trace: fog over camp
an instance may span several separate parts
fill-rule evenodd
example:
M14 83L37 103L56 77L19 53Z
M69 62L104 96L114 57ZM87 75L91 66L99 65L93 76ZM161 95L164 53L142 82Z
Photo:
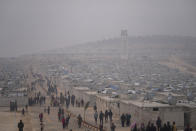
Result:
M175 131L180 130L189 131L196 130L196 52L196 1L192 0L143 0L139 1L133 0L60 0L56 1L48 0L20 0L16 1L12 0L0 0L0 130L5 131L13 131L17 130L22 131L61 131L65 130L72 131Z

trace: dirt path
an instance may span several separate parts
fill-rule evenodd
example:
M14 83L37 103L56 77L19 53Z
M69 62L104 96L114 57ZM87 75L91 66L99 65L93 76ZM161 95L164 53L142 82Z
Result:
M196 67L184 62L184 61L176 57L172 56L169 60L169 61L160 62L160 64L165 65L171 68L175 68L174 69L176 68L180 70L182 72L188 73L193 75L196 76Z

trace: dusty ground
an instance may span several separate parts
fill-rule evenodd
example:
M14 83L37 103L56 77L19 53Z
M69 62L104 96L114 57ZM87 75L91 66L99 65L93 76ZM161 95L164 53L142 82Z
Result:
M165 65L171 68L176 68L180 70L182 72L188 73L192 74L196 76L196 67L184 62L184 61L176 57L172 56L169 61L166 61L160 62L160 64Z

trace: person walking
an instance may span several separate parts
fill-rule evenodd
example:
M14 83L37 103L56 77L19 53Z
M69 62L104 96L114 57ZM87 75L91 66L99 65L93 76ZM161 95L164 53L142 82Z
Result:
M129 127L130 126L131 116L130 114L126 114L126 126Z
M65 118L63 116L62 120L62 124L64 130L65 128Z
M177 131L177 126L176 128L175 122L173 122L172 129L172 131Z
M146 128L146 131L150 131L151 127L150 129L151 122L149 121Z
M94 111L98 110L97 109L96 103L93 107Z
M137 126L136 122L132 130L133 131L138 131Z
M28 111L28 105L27 104L25 105L26 111Z
M25 115L25 111L23 107L22 111L22 115Z
M146 131L144 123L141 123L140 131Z
M108 114L110 119L110 122L112 122L112 118L113 114L111 110L112 109L110 109Z
M192 128L190 128L189 123L186 128L185 127L184 131L192 131Z
M58 110L58 119L60 122L61 118L61 114Z
M167 127L166 123L164 123L160 130L163 131L167 131Z
M160 131L162 122L159 116L156 121L157 129L159 131Z
M97 109L94 114L95 123L97 124L98 114Z
M103 131L103 125L101 123L99 126L99 131Z
M108 110L105 110L105 122L109 121L108 120Z
M99 115L100 123L100 125L103 125L103 119L104 115L102 111L101 111Z
M43 120L43 113L40 113L39 116L40 122L44 121Z
M42 121L40 124L41 131L44 131L44 125Z
M50 113L50 106L48 106L48 107L47 111L49 116Z
M152 122L151 124L150 131L156 131L156 128Z
M65 120L66 124L65 122L65 127L68 128L69 124L70 116L69 114Z
M124 114L124 112L121 116L121 124L123 128L124 126L124 125L126 118Z
M79 114L77 118L78 120L78 127L81 128L82 120L82 118L80 114Z
M171 131L171 126L169 120L167 123L167 131Z
M18 122L18 127L19 131L23 131L24 125L24 124L21 119L19 123Z

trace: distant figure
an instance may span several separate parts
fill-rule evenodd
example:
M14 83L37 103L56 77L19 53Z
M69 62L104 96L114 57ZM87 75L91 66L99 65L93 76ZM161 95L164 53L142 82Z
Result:
M112 121L111 128L110 126L111 130L111 131L115 131L116 126L115 125Z
M167 126L165 122L164 124L161 128L161 131L167 131Z
M21 119L19 123L18 122L18 127L19 131L23 131L24 125L24 124Z
M171 126L169 120L167 123L167 130L170 131L171 131Z
M157 129L159 131L160 131L161 127L161 124L162 122L159 116L156 121Z
M151 123L149 120L147 127L146 126L146 131L150 131L150 127Z
M97 109L94 114L95 123L97 124L98 114Z
M172 129L172 131L177 131L177 126L176 128L175 122L173 122Z
M68 115L65 120L65 126L67 129L69 125L70 115Z
M82 98L81 103L82 108L84 105L84 100Z
M187 125L187 127L183 130L186 131L192 131L192 127L191 129L189 125Z
M96 103L93 108L94 108L94 111L98 110L97 109Z
M47 110L48 112L48 116L50 113L50 106L49 105Z
M126 114L126 126L129 127L130 126L131 116L130 114Z
M43 113L40 113L39 116L40 122L44 121L43 120Z
M103 119L104 115L102 111L101 111L99 115L100 125L103 125Z
M108 116L109 114L107 110L105 112L105 122L109 121L108 120Z
M103 131L103 126L104 125L100 124L99 129L99 131Z
M156 128L152 122L151 124L150 131L156 131ZM170 131L172 130L167 130Z
M62 113L58 112L58 120L61 121L61 114Z
M25 111L23 107L22 111L22 115L25 115Z
M126 118L124 114L124 112L121 116L121 124L123 128L124 126L124 125Z
M135 124L132 130L133 131L138 131L137 128L137 124Z
M41 131L44 131L44 125L42 121L40 124L40 127Z
M144 123L141 123L140 131L146 131Z
M108 114L110 119L110 122L112 122L112 118L113 114L111 110L112 109L110 109Z
M27 112L28 110L28 105L25 106L26 110Z
M64 130L65 128L65 118L63 116L62 120L62 124Z
M81 128L82 120L82 118L80 114L79 114L77 118L78 120L78 127Z

